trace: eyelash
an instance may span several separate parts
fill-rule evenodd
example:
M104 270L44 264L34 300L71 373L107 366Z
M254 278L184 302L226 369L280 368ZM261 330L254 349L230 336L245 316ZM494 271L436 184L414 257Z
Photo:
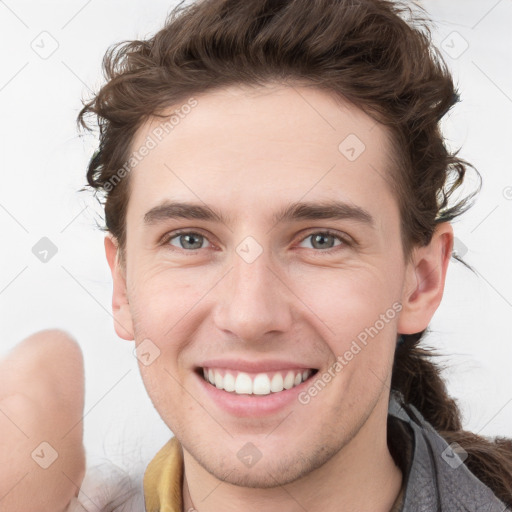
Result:
M327 229L326 230L312 231L300 240L301 243L314 235L320 234L323 235L332 236L339 240L341 244L324 250L312 248L311 250L317 253L327 254L331 254L346 247L350 247L354 244L348 236L344 236L337 232ZM198 235L209 241L208 237L199 231L187 230L181 230L173 231L164 235L161 240L160 244L166 246L173 251L182 251L195 254L202 249L189 250L185 249L181 249L171 245L169 242L178 236L186 234Z

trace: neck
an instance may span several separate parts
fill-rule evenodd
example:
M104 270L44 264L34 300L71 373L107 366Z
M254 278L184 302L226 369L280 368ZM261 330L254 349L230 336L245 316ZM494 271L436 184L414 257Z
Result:
M355 437L324 465L290 484L273 488L251 488L236 486L219 480L205 470L184 449L184 468L183 497L184 511L214 512L220 510L227 512L243 510L249 512L265 510L280 510L280 512L302 512L306 510L344 511L363 510L371 510L375 512L390 512L401 488L402 482L402 473L396 465L388 449L386 428L381 426L383 412L387 417L387 402L384 410L381 402ZM377 426L377 419L381 420Z

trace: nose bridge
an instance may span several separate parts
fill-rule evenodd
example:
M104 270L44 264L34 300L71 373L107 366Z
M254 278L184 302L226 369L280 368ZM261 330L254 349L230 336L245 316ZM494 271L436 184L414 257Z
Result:
M231 258L232 269L223 281L222 300L216 315L216 324L219 329L229 331L238 338L247 341L256 341L271 331L285 331L290 328L291 320L290 306L288 302L289 295L283 282L277 277L278 271L268 248L258 247L253 240L245 240L236 249Z

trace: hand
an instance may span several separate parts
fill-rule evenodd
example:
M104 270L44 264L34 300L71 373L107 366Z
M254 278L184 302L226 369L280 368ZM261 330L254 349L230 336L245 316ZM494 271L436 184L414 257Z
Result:
M85 451L83 445L84 374L82 353L78 344L63 331L45 329L21 341L0 363L0 512L64 512L72 498L77 495L85 473Z

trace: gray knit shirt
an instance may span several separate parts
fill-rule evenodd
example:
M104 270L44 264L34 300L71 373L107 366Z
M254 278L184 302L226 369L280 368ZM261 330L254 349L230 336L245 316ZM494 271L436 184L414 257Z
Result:
M457 446L449 445L434 429L414 406L407 404L407 412L400 404L400 396L393 392L390 397L389 414L403 421L411 429L413 441L412 454L408 474L404 474L405 482L405 493L401 512L504 512L507 508L494 494L494 493L475 476L462 461L464 456Z

